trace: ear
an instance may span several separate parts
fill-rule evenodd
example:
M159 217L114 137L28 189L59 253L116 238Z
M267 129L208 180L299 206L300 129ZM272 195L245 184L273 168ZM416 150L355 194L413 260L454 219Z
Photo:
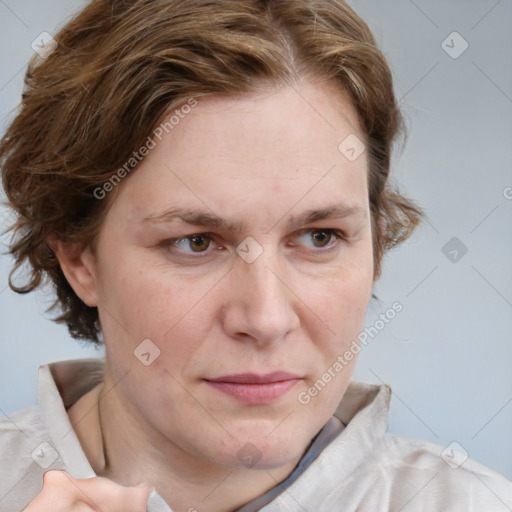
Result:
M94 256L89 248L84 249L77 244L68 243L54 239L50 244L59 262L61 268L68 282L78 296L87 306L94 307L98 306L96 288L96 275L95 260Z

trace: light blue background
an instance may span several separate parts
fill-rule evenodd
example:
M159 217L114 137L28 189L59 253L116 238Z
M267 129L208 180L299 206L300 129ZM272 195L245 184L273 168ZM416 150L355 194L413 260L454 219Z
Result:
M406 192L427 210L428 220L407 243L386 256L382 279L375 288L382 304L374 303L367 314L367 326L396 300L402 303L405 309L362 350L354 378L376 383L389 382L394 392L391 409L390 430L401 435L426 439L444 446L455 440L475 459L512 479L512 200L507 200L503 191L512 185L512 2L491 0L472 1L352 0L351 4L371 26L390 61L409 128L409 141L395 168L396 178ZM68 337L66 329L43 318L45 294L17 295L5 288L11 259L0 255L0 408L4 414L36 402L37 365L60 359L96 356L93 349L82 347ZM69 0L0 0L0 116L3 129L21 94L24 70L32 51L30 44L43 30L53 33L82 3ZM455 60L444 51L440 43L456 30L470 46ZM467 254L455 264L442 253L442 247L455 235L469 248ZM462 48L457 35L446 40L452 52ZM0 223L7 225L4 209Z

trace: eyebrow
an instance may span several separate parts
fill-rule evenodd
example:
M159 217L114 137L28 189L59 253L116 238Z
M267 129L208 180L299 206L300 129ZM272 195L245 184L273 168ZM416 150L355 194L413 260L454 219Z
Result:
M157 224L162 224L176 222L183 222L188 224L210 228L221 228L228 231L235 232L241 232L245 229L243 222L222 218L211 211L195 209L172 208L161 213L151 214L141 220L142 223ZM294 226L300 226L324 220L331 220L354 216L365 218L367 214L366 210L358 206L338 205L334 205L325 208L308 210L298 215L292 215L286 223L289 227ZM274 224L274 227L283 221L281 220Z
M287 223L289 225L303 225L319 221L326 220L342 219L343 218L353 216L358 216L362 218L366 218L366 210L358 206L336 205L316 210L308 210L297 216L292 215Z
M158 214L152 214L142 219L141 223L161 224L175 222L184 222L192 225L221 228L234 232L242 230L242 223L222 218L210 211L179 208L173 208Z

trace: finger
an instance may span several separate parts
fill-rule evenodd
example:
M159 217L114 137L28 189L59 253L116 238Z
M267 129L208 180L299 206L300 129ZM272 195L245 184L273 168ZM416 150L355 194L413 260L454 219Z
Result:
M43 475L43 486L41 491L36 497L24 510L24 512L44 512L51 509L54 512L69 511L76 501L76 497L77 491L72 486L70 481L71 477L61 470L50 470Z
M117 512L145 512L147 503L151 489L147 487L125 487L117 484L108 479L99 477L90 479L77 480L66 475L72 482L80 494L80 499L85 503L102 511Z
M97 477L89 479L75 479L65 472L52 470L44 475L43 489L33 502L26 508L24 512L46 512L50 509L54 512L82 512L98 511L121 512L145 512L147 502L151 489L144 487L123 487L105 478Z

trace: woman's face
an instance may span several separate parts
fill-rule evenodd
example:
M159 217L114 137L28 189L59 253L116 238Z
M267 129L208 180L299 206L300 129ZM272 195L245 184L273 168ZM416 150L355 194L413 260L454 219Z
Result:
M100 230L92 271L94 281L89 291L98 307L107 351L107 375L119 396L132 411L135 426L153 439L165 440L184 453L229 466L279 467L297 458L332 414L347 387L355 359L341 369L334 364L360 332L373 283L372 241L367 186L367 154L353 144L363 137L354 108L329 84L304 84L246 97L199 99L197 106L161 138L136 170L123 181ZM307 392L317 381L317 392Z

